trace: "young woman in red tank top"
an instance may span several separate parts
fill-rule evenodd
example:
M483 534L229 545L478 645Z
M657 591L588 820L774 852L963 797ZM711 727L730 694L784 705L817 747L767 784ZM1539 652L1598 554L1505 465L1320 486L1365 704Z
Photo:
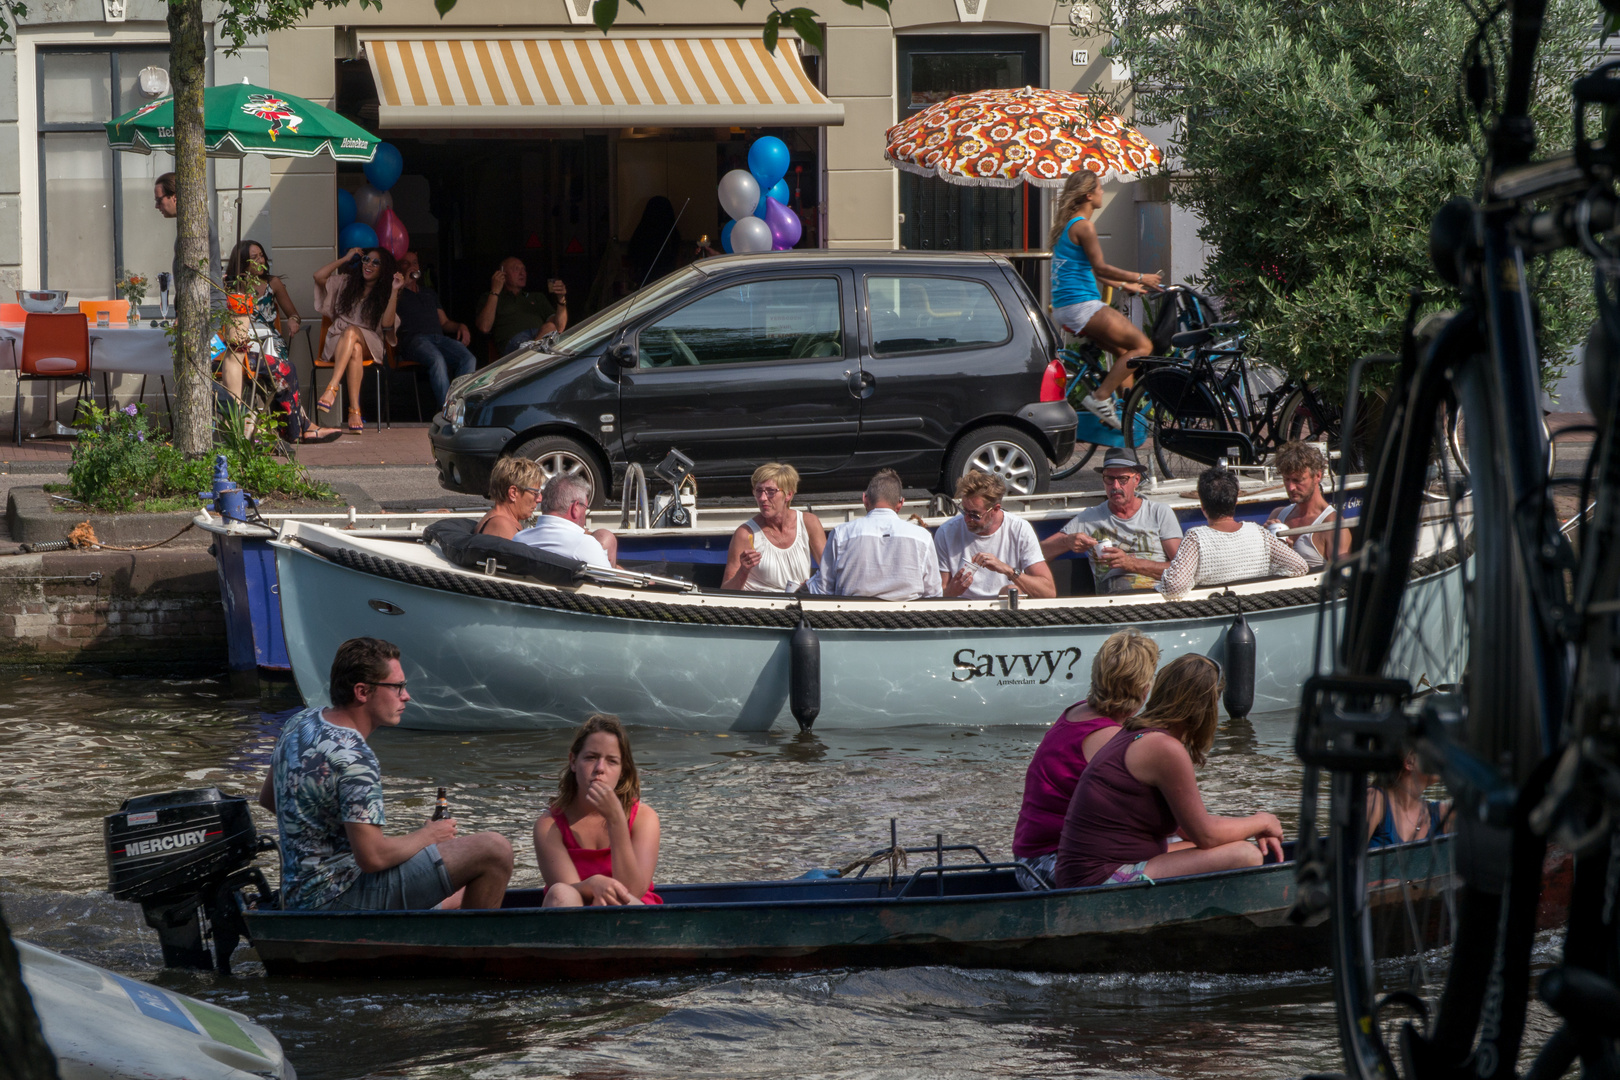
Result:
M595 713L576 731L556 796L533 828L537 860L547 885L543 907L564 907L663 903L652 888L660 838L659 817L652 808L639 802L639 778L626 734L616 717Z

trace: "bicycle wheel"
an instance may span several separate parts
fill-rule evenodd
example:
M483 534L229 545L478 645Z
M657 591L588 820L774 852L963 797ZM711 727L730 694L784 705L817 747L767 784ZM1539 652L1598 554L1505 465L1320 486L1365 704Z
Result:
M1541 676L1549 660L1519 534L1520 508L1511 494L1505 421L1477 428L1469 445L1476 484L1469 504L1453 501L1435 514L1430 475L1438 454L1443 489L1461 491L1443 447L1449 437L1446 402L1459 399L1473 415L1492 415L1487 403L1505 400L1496 372L1481 354L1472 315L1460 316L1451 348L1437 348L1393 401L1365 496L1358 548L1381 553L1377 562L1350 569L1342 632L1333 633L1338 671L1351 680L1393 677L1452 691L1429 699L1428 708L1454 717L1451 756L1487 763L1485 776L1508 769L1520 801L1483 819L1482 800L1461 805L1449 863L1429 867L1429 880L1456 878L1442 889L1456 942L1443 986L1421 971L1422 956L1445 941L1414 933L1405 970L1379 943L1380 922L1411 883L1366 849L1366 771L1349 768L1333 772L1330 845L1335 992L1341 1037L1351 1074L1368 1080L1398 1076L1397 1057L1414 1076L1441 1075L1473 1060L1481 1077L1511 1075L1518 1058L1529 985L1529 956L1546 843L1528 828L1527 817L1545 775L1540 726L1523 720L1545 715ZM1392 1005L1412 1007L1425 1022L1400 1029L1400 1054L1392 1053L1380 1013ZM1420 540L1430 548L1452 548L1451 567L1435 558L1421 574Z
M1062 464L1054 464L1051 474L1052 480L1063 480L1079 472L1093 458L1099 444L1077 440L1070 454Z
M1065 397L1078 414L1085 414L1081 401L1099 385L1106 374L1100 363L1101 351L1093 347L1089 349L1065 348L1058 357L1071 371ZM1081 470L1095 454L1098 444L1077 438L1070 455L1061 463L1054 462L1051 477L1055 480L1066 479Z
M1169 479L1195 477L1226 453L1225 443L1216 434L1236 430L1229 407L1206 385L1179 369L1163 369L1142 375L1127 399L1121 419L1126 446L1139 452L1149 445L1162 476Z

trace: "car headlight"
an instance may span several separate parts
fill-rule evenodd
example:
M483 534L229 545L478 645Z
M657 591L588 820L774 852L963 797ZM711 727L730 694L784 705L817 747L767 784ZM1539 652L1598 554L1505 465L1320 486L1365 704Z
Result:
M466 410L466 402L464 398L455 398L446 409L448 424L451 431L459 430L463 426Z

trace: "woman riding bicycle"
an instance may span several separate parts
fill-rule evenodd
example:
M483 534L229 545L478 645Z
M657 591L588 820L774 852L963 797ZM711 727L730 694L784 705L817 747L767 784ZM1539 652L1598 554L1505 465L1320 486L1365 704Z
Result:
M1122 428L1112 398L1129 374L1129 360L1150 353L1151 341L1123 315L1103 302L1098 282L1105 282L1138 294L1161 284L1161 275L1132 272L1111 266L1104 261L1094 224L1088 219L1103 207L1103 197L1099 177L1084 169L1071 175L1061 191L1054 216L1054 225L1049 241L1052 247L1052 314L1067 331L1087 337L1114 354L1115 362L1100 386L1082 401L1084 407L1112 429Z

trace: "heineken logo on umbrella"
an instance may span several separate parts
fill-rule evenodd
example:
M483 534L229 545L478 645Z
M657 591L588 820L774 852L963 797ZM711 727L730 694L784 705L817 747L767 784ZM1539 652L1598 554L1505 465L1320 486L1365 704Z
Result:
M284 128L296 133L298 127L302 122L302 118L291 111L291 105L282 98L266 94L252 94L240 109L244 113L270 122L269 135L273 142Z

